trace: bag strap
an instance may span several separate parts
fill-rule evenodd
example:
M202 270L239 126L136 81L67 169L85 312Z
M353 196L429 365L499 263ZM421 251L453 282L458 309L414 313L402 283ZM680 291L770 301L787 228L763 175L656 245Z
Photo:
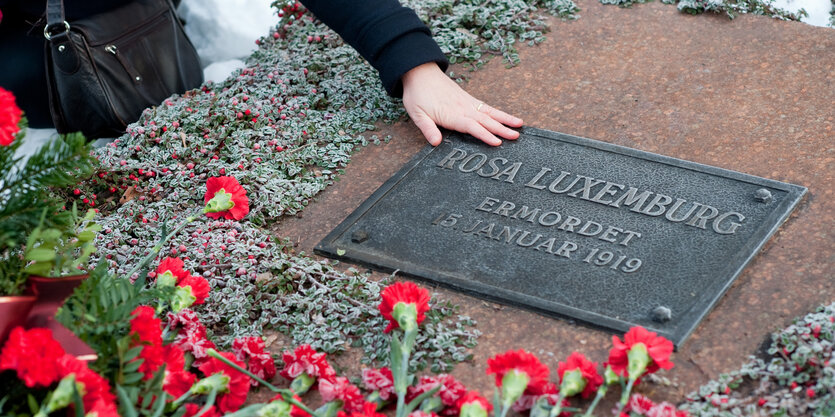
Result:
M45 13L47 22L44 28L44 37L48 40L56 36L65 35L69 32L70 28L69 23L65 19L63 0L47 0L46 11Z

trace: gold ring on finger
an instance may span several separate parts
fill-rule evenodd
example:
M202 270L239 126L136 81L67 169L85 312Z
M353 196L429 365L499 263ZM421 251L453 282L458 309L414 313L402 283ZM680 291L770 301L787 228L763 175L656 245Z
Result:
M476 109L476 110L480 112L482 107L485 103L484 102L480 102Z

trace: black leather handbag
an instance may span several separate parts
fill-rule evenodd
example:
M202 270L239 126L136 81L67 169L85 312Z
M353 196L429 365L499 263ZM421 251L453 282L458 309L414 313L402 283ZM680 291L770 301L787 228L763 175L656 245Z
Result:
M46 67L51 114L56 128L61 133L81 131L89 138L121 136L128 124L137 120L145 108L157 105L172 94L181 93L201 85L203 80L199 58L194 47L186 35L170 0L138 0L110 11L70 22L65 21L63 0L48 0L46 11L47 23L44 29L46 40Z

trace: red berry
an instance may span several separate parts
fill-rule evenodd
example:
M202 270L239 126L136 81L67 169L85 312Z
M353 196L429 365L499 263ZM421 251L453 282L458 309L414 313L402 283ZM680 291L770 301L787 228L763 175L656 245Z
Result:
M77 188L73 190L73 192L75 195L79 195L81 192L81 190Z
M759 406L761 407L765 405L767 401L763 398L759 398L758 403Z
M277 32L273 33L274 40L275 39L279 39L280 36L278 32Z
M813 388L809 388L806 390L806 394L809 399L814 398L816 393L814 389Z
M244 113L245 113L245 115L249 116L251 114L251 110L250 109L246 109Z
M798 386L797 382L792 382L791 387L792 390L796 389Z

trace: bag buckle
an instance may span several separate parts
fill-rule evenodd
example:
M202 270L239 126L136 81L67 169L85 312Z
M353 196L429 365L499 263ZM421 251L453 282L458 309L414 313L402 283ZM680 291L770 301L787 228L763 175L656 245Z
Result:
M44 29L43 33L46 40L51 40L52 36L56 35L52 33L51 34L50 26L48 25L44 27ZM64 21L63 23L65 30L58 34L65 34L70 31L70 26L68 22Z

